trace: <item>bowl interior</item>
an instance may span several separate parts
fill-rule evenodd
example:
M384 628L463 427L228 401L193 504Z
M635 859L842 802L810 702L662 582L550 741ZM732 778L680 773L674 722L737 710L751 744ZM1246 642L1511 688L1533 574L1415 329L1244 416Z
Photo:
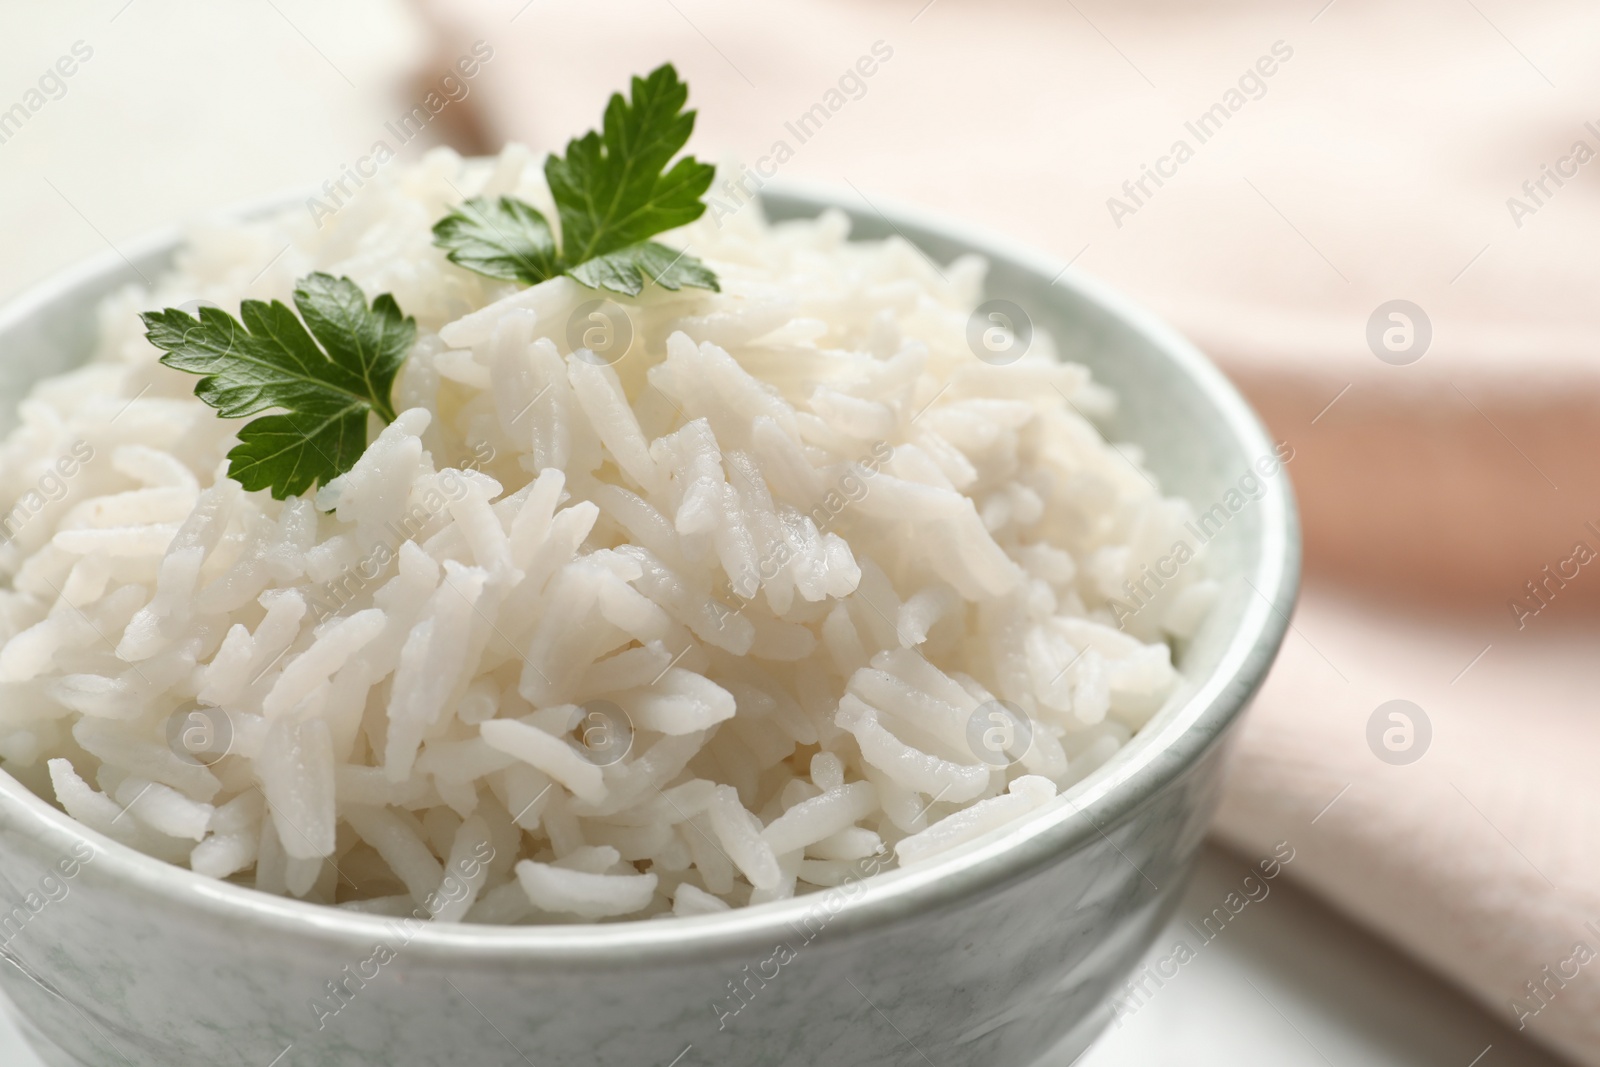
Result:
M1219 602L1179 658L1184 682L1154 719L1108 762L1038 815L955 855L909 870L875 876L834 921L840 933L936 906L1022 875L1090 838L1165 786L1212 745L1257 688L1282 639L1299 582L1299 533L1287 472L1259 480L1260 493L1235 510L1207 544L1212 572L1223 584ZM1185 497L1201 512L1223 501L1274 447L1241 397L1197 350L1152 315L1044 254L1004 238L949 223L913 209L829 189L774 183L762 192L764 207L774 221L813 216L832 206L851 217L853 240L903 236L940 264L974 252L990 260L988 295L1013 301L1054 338L1063 357L1086 365L1119 395L1118 410L1103 426L1111 441L1136 442L1164 492ZM95 349L99 325L93 310L104 296L168 269L179 242L178 234L162 234L48 281L0 310L0 433L16 425L18 403L37 380L83 363ZM762 944L806 908L803 898L674 922L493 930L437 927L421 933L415 949L506 951L668 953ZM217 883L140 854L86 831L0 770L0 804L9 824L59 840L89 838L134 884L196 907L246 914L258 922L362 940L382 921Z

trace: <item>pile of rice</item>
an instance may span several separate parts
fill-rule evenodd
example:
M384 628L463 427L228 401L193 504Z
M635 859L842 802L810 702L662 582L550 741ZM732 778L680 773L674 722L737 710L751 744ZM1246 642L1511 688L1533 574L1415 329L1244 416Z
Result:
M5 768L100 834L213 878L368 912L492 923L567 922L709 913L848 883L871 871L926 861L1039 809L1126 743L1176 686L1170 643L1193 633L1215 594L1201 560L1188 562L1133 614L1115 609L1178 539L1191 509L1156 492L1135 448L1109 446L1092 423L1114 400L1037 331L1024 358L1002 367L977 359L967 339L985 268L976 258L937 268L903 240L850 244L842 215L771 227L754 207L668 235L716 269L723 292L649 290L627 304L634 344L611 365L573 347L599 294L563 278L528 290L455 268L431 244L430 226L466 195L519 195L554 216L536 158L512 148L495 161L469 163L444 150L380 178L318 227L300 207L269 221L201 229L156 291L126 290L101 309L103 346L89 366L38 385L0 449L0 753ZM192 396L195 378L160 366L136 312L205 299L236 313L241 298L288 299L295 279L316 270L352 277L370 296L392 291L421 334L396 387L397 419L350 472L312 497L278 502L226 479L235 430Z

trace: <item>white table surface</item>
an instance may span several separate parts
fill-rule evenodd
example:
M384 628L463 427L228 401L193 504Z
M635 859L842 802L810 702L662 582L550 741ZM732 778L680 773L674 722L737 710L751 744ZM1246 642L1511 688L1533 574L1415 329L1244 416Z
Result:
M1119 1027L1112 1029L1075 1067L1536 1067L1558 1067L1561 1061L1532 1047L1442 982L1280 878L1267 897L1251 905ZM1219 849L1209 847L1174 919L1157 940L1149 960L1168 954L1176 940L1197 941L1184 922L1200 922L1248 873L1247 864ZM0 1016L0 1067L41 1067L4 1020Z
M1554 1067L1563 1061L1532 1046L1440 979L1281 878L1264 900L1251 904L1149 1001L1080 1061L1079 1067L1258 1067ZM1248 864L1214 846L1207 851L1173 921L1157 940L1147 962L1168 954L1178 938L1194 946L1198 939L1184 925L1210 914L1250 871Z
M0 4L0 112L17 102L75 44L91 55L65 83L65 94L49 101L0 144L0 231L7 239L0 260L0 300L77 262L177 222L197 220L216 209L322 183L364 152L414 92L412 77L425 69L428 43L406 0L278 0L220 4L156 0L53 0L41 4L9 0ZM420 153L422 138L402 151L408 159Z

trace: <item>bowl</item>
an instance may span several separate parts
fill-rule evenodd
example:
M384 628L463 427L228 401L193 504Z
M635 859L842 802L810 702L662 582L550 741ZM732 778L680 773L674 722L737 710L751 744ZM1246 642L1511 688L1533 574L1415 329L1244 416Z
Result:
M599 925L502 928L410 924L270 896L170 866L89 831L0 771L0 987L39 1054L51 1066L166 1067L191 1064L298 1065L783 1065L999 1067L1071 1062L1112 1019L1107 995L1130 971L1176 903L1217 801L1228 737L1283 641L1299 580L1299 531L1288 477L1280 473L1223 521L1208 550L1223 592L1202 629L1180 650L1181 688L1129 745L1042 811L955 854L914 868L866 877L826 892L705 917ZM990 260L989 296L1013 301L1121 398L1108 437L1137 443L1163 487L1207 511L1274 450L1256 417L1218 370L1174 331L1112 291L1015 242L899 206L807 186L771 184L762 193L771 218L812 217L830 205L847 212L856 238L906 237L937 262L976 251ZM168 234L42 285L0 312L0 432L33 381L84 361L95 343L95 303L119 287L167 267L180 240Z

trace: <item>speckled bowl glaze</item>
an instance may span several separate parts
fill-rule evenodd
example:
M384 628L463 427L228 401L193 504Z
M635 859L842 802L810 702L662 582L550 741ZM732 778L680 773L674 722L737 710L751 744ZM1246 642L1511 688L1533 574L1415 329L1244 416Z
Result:
M1181 659L1183 688L1115 758L1036 816L942 861L867 878L837 891L696 919L552 928L409 927L217 883L142 855L84 829L0 771L0 987L47 1064L107 1067L382 1065L777 1065L991 1067L1070 1063L1110 1020L1105 995L1142 953L1179 893L1216 802L1227 735L1267 671L1284 635L1298 583L1298 529L1288 477L1280 472L1228 520L1209 548L1224 595ZM763 197L773 218L808 217L833 204L851 216L857 238L903 235L940 263L973 251L991 260L990 295L1014 301L1121 397L1108 436L1138 443L1164 487L1206 510L1274 449L1247 404L1199 352L1151 315L1039 252L904 208L788 185ZM142 271L152 277L169 263L178 239L169 235L40 287L0 313L0 431L33 380L81 362L93 348L95 302ZM66 893L42 894L48 874Z

